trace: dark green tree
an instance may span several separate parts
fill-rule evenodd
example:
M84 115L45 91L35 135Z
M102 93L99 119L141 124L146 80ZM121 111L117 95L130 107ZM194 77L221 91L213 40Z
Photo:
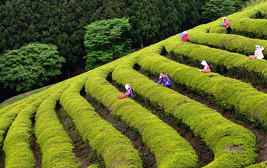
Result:
M86 60L86 68L89 70L97 67L107 63L115 59L123 56L130 51L130 44L131 40L127 37L131 28L131 26L128 19L123 18L121 19L116 18L112 19L97 21L85 27L86 29L86 33L84 39L84 44L86 48L87 55L84 57Z
M238 1L226 0L209 0L206 4L203 9L204 10L203 15L205 19L207 22L216 20L217 19L221 17L229 15L233 13L237 10L234 6Z
M66 60L58 55L57 47L55 45L51 45L36 43L31 43L17 50L13 50L9 51L0 57L0 82L4 83L4 88L9 87L18 91L24 90L25 91L31 90L35 86L43 86L45 82L51 77L61 74L60 68L65 61Z

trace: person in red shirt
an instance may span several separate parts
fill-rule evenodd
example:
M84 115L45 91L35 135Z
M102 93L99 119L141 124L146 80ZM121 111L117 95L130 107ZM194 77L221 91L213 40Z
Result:
M223 19L225 27L226 27L228 35L229 34L231 33L231 30L229 22L225 16Z

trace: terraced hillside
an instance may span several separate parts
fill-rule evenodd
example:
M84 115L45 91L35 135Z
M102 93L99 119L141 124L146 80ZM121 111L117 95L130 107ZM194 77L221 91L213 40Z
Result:
M232 28L232 34L226 34L226 28L218 26L222 19L188 30L188 42L183 42L180 37L176 35L105 65L64 81L56 84L40 92L0 109L0 167L41 167L45 168L58 167L149 167L168 168L179 167L183 168L192 167L220 168L259 167L267 167L267 98L265 86L267 86L267 60L249 59L248 55L253 55L256 45L263 46L266 50L262 53L267 57L267 1L243 11L227 16ZM160 72L168 75L173 82L171 89L157 84ZM135 97L119 99L118 95L125 92L123 85L130 83ZM199 72L201 60L206 60L213 72L209 73Z

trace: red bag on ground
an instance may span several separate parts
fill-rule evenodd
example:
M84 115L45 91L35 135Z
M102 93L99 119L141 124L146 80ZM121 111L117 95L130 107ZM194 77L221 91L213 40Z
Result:
M127 95L125 94L122 94L118 95L118 98L123 98Z
M252 59L257 59L257 56L254 55L250 55L249 58Z
M204 69L202 70L204 73L208 73L212 71L209 69Z

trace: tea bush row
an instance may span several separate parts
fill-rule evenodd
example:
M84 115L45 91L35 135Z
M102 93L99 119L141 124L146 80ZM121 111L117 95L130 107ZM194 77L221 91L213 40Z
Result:
M4 143L3 149L5 153L5 166L6 168L13 167L34 167L35 165L35 160L33 154L33 153L30 147L31 143L31 136L33 131L32 126L32 121L37 110L40 104L49 96L49 92L42 92L37 100L28 105L19 112L12 124L8 130Z
M231 26L232 32L233 34L237 34L252 38L263 39L267 39L267 19L266 21L267 15L267 2L263 2L253 7L250 7L246 9L242 12L237 12L228 16L227 17L228 20ZM219 23L223 23L223 17L222 17L217 20L209 23L207 24L203 24L192 29L190 30L196 30L200 31L206 35L210 33L215 34L213 33L223 34L221 33L226 33L226 28L224 27L219 26ZM188 32L189 37L190 37L192 32Z
M41 150L42 156L42 168L61 167L80 167L78 160L73 152L73 147L72 142L68 135L65 131L58 118L55 110L57 102L59 99L63 91L69 87L69 84L66 82L56 85L58 89L44 101L39 107L37 111L36 117L35 130L37 140L37 144L38 144Z
M108 122L100 117L94 110L94 108L79 94L83 87L87 78L82 77L78 80L63 93L60 98L60 102L68 114L73 120L77 129L85 141L88 141L93 150L96 150L98 154L102 155L102 156L107 167L142 167L142 161L138 154L138 151L134 149L132 142L128 138L123 135L117 130Z
M184 139L171 127L166 124L162 121L155 115L131 99L129 98L119 99L118 95L122 93L118 91L118 89L111 85L106 79L110 73L114 70L115 67L122 64L126 66L132 65L130 60L134 60L137 58L135 54L131 54L131 56L125 57L119 60L103 66L99 68L92 70L85 85L85 91L98 101L102 103L111 110L111 114L119 117L131 127L138 130L142 137L142 141L151 149L151 153L155 154L156 161L159 168L166 167L196 167L197 157L193 149L188 142Z
M240 78L246 78L252 83L266 87L267 77L267 61L265 60L254 59L252 60L245 56L237 53L234 53L218 49L211 48L206 46L193 44L189 43L181 43L175 40L175 38L170 38L165 46L167 52L169 52L172 57L176 60L180 62L185 64L189 64L193 66L196 66L202 69L204 67L199 63L203 60L207 61L212 71L223 74L228 74Z
M18 102L14 105L13 104L5 107L2 109L1 109L2 114L0 116L0 148L2 148L2 144L8 130L14 120L19 113L21 111L25 108L30 104L34 102L38 99L39 95L40 94L36 94L24 99L23 100Z
M241 81L225 77L215 73L207 73L199 72L199 68L193 68L176 62L168 59L156 53L149 52L140 56L139 65L144 69L154 74L164 73L168 75L174 83L182 88L185 88L189 91L196 92L202 95L210 101L215 102L223 109L235 110L235 111L239 116L249 120L260 126L263 130L267 131L267 104L266 102L267 96L264 92L259 92L249 84L241 82Z
M168 115L172 116L184 124L190 127L194 134L202 139L206 142L209 148L213 151L215 160L204 167L243 167L254 162L257 155L254 151L256 144L256 140L254 135L251 131L224 118L217 112L191 99L165 87L156 85L156 83L152 81L147 77L137 72L130 67L120 66L116 68L112 74L112 79L122 86L129 82L135 94L141 95L145 100L151 104L164 110Z
M220 27L219 24L223 22L222 17L215 21L205 24L200 25L192 29L188 30L188 38L190 42L199 44L203 44L214 47L227 50L237 52L241 54L248 55L253 55L255 50L255 46L258 45L262 46L266 49L263 52L264 55L267 55L267 41L266 43L267 37L267 19L252 19L255 15L259 14L267 16L267 1L251 8L249 8L242 12L238 12L228 16L227 17L230 23L232 31L232 34L221 34L226 32L225 27ZM240 35L234 35L238 33Z

